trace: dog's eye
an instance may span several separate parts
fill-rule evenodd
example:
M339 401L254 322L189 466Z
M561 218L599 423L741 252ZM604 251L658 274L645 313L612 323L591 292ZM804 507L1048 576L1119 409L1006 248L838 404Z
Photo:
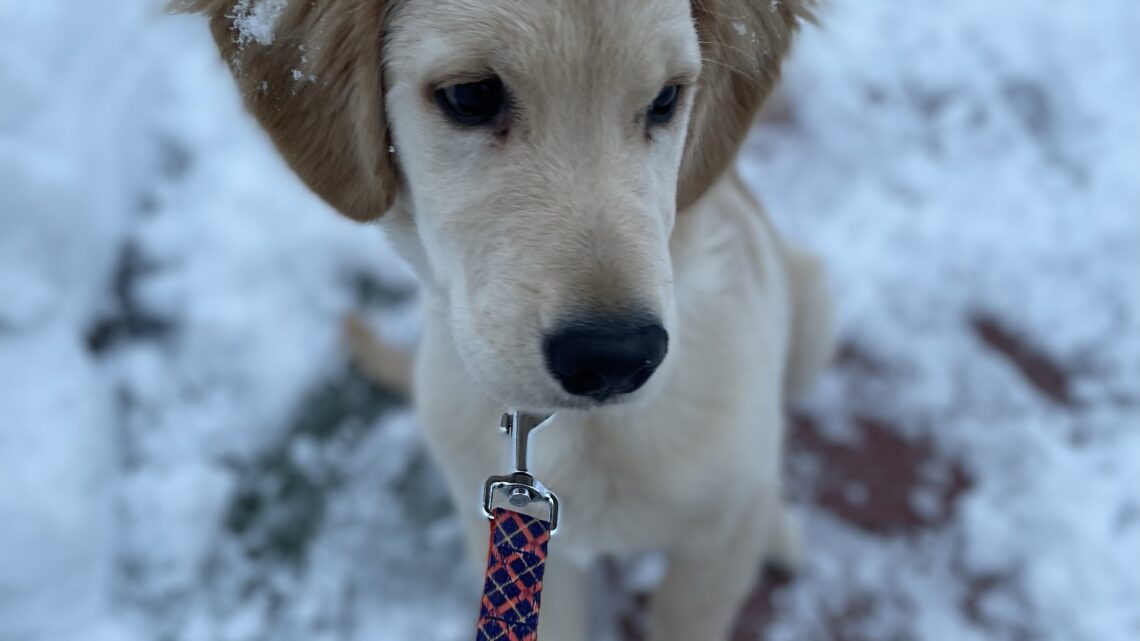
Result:
M651 124L665 124L671 119L675 111L679 90L678 85L666 85L649 106L647 113L647 118Z
M504 92L501 80L497 77L491 77L477 82L458 84L439 89L435 93L436 99L444 113L455 122L468 126L477 126L489 123L504 109Z

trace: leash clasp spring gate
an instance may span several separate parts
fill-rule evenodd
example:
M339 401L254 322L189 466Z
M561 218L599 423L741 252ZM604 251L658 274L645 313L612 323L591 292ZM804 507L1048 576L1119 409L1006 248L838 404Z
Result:
M559 518L559 502L557 496L543 486L529 471L529 434L547 424L552 417L542 417L514 411L503 414L500 425L501 429L512 437L515 471L507 475L491 476L485 481L483 491L483 512L488 519L493 519L495 507L500 507L539 518L549 523L551 534L557 533ZM545 513L534 508L539 504L545 505ZM501 505L504 498L507 504Z

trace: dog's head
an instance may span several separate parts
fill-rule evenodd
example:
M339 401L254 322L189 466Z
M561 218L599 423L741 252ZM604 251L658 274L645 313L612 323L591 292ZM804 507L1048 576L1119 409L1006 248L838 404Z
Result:
M669 240L677 210L695 202L725 170L773 82L797 21L807 14L800 0L190 0L184 8L208 12L215 36L252 110L301 179L342 213L362 221L386 217L447 320L466 367L499 401L530 410L583 407L628 395L641 387L664 359L675 319Z

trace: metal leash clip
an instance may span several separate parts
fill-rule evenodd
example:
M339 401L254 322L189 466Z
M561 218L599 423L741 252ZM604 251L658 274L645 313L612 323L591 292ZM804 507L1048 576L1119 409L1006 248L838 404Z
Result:
M493 509L501 508L525 514L549 522L551 535L558 529L559 503L557 496L544 487L529 471L529 439L530 433L546 424L553 416L543 417L514 411L503 414L500 425L504 432L513 437L515 471L510 474L490 477L484 482L483 499L483 510L488 519L493 519Z

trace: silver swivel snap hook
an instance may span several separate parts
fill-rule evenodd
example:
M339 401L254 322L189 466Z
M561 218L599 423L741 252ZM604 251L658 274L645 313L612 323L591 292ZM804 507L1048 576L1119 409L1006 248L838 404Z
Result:
M515 471L506 475L490 477L485 481L483 495L483 512L489 518L493 518L493 509L501 508L523 513L548 521L552 533L558 528L559 504L557 497L543 486L529 471L529 437L532 432L547 424L553 416L543 417L516 411L502 414L500 426L503 431L512 437L512 448ZM501 504L504 499L507 505Z

